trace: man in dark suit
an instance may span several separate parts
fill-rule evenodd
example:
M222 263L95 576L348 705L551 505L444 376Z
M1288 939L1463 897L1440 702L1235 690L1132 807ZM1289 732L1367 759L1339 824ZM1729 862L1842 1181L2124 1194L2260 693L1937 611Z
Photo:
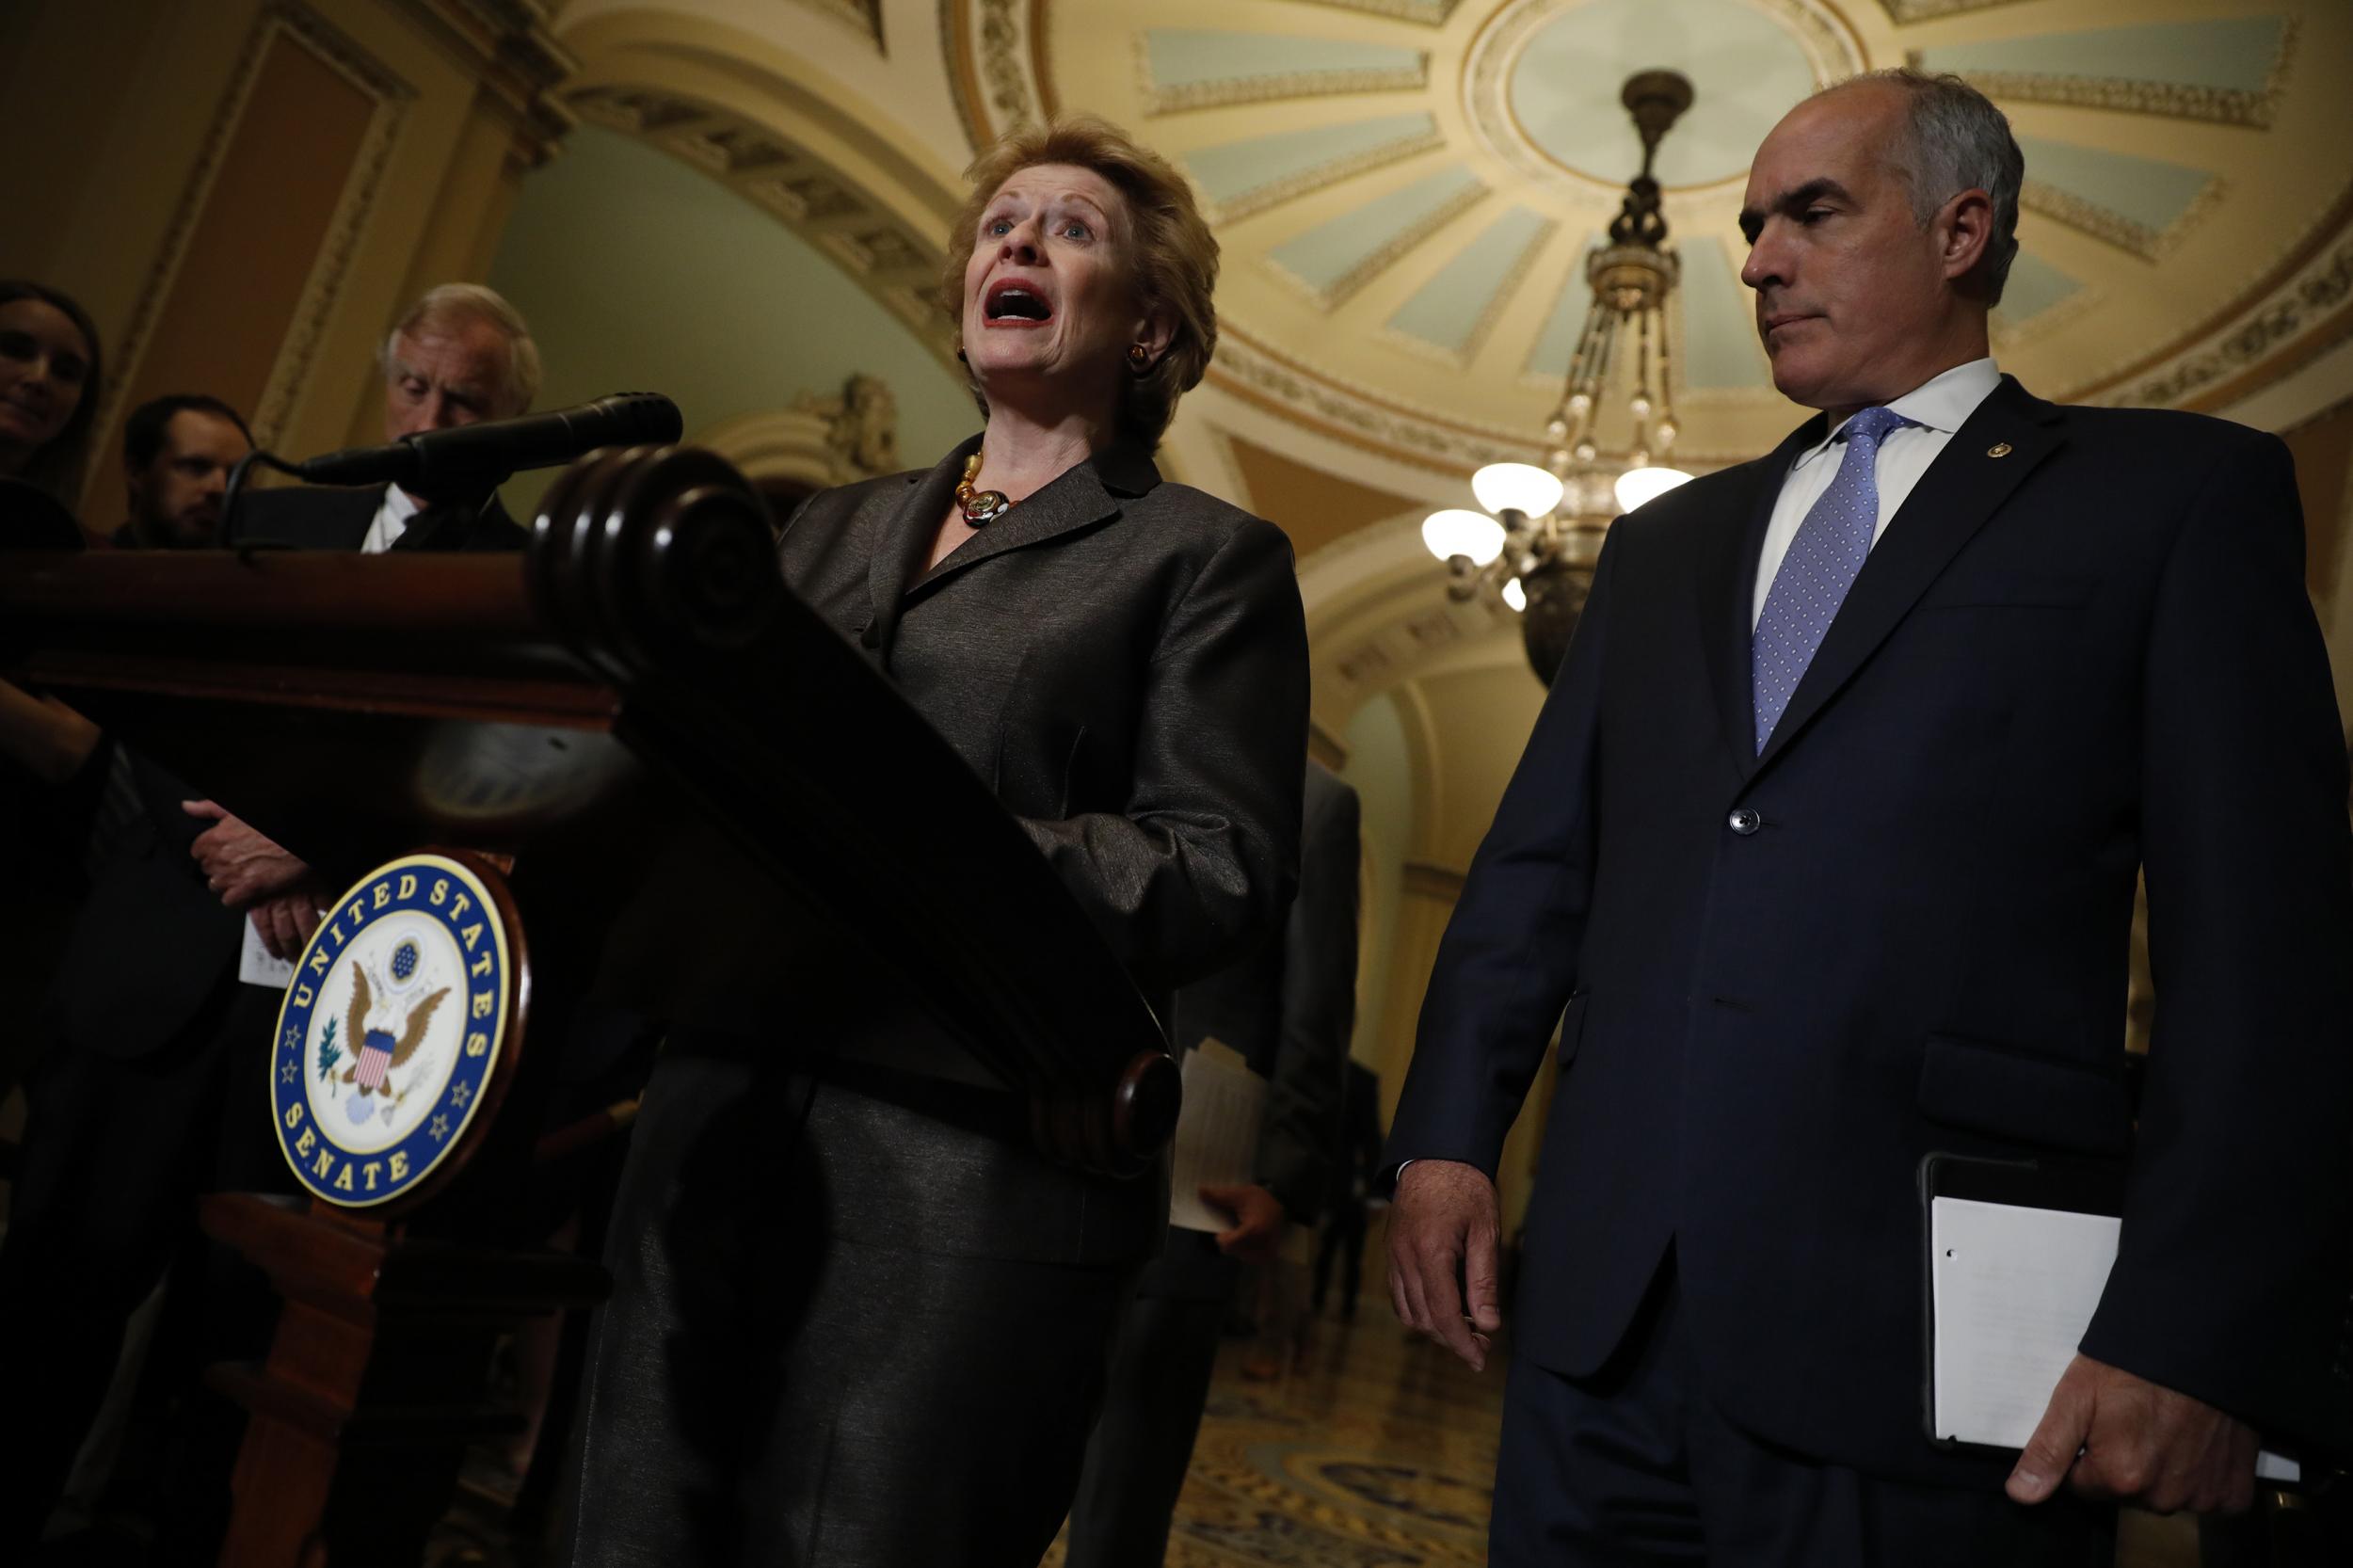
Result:
M483 285L457 283L435 287L408 308L389 334L377 356L385 385L384 439L388 444L412 435L520 415L528 410L541 383L540 355L522 317L503 296ZM231 529L232 544L269 540L312 549L358 550L367 554L391 550L520 550L526 538L492 491L479 495L422 497L390 485L354 488L299 488L259 491L247 496Z
M1792 110L1757 152L1741 216L1759 324L1780 389L1822 411L1768 457L1694 480L1611 529L1586 614L1443 940L1393 1138L1392 1290L1401 1317L1478 1365L1499 1324L1493 1168L1557 1021L1562 1066L1529 1215L1490 1545L1497 1565L1641 1561L1965 1564L2101 1560L2111 1499L2206 1511L2248 1502L2257 1441L2339 1437L2345 1426L2353 922L2343 735L2303 577L2298 506L2287 451L2272 437L2189 414L2052 407L1993 371L1984 325L2009 260L2023 160L1998 110L1958 80L1891 72L1837 87ZM2120 1254L2094 1318L2024 1455L1941 1448L1923 1434L1921 1158L1933 1151L2087 1160L2130 1172ZM2137 872L2146 876L2157 1014L2137 1123L2122 1080L2127 951Z
M1176 993L1172 1035L1181 1051L1213 1038L1238 1051L1268 1084L1254 1184L1204 1188L1203 1201L1234 1215L1234 1225L1220 1234L1170 1226L1163 1252L1144 1270L1114 1339L1101 1416L1090 1441L1067 1531L1067 1568L1151 1568L1161 1561L1203 1410L1223 1320L1243 1262L1276 1267L1286 1226L1314 1224L1328 1183L1353 1017L1358 941L1360 809L1356 792L1312 760L1305 776L1299 889L1281 935L1238 966Z

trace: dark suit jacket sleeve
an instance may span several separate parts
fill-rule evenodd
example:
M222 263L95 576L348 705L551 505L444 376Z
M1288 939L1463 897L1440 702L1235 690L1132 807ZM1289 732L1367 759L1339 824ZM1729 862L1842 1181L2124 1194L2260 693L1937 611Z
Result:
M1596 849L1595 797L1602 682L1613 568L1623 547L1615 530L1606 540L1585 610L1488 834L1477 853L1439 950L1419 1018L1417 1042L1384 1160L1388 1168L1412 1159L1442 1159L1473 1164L1493 1176L1503 1144L1574 987L1590 903Z
M1295 887L1307 710L1306 648L1304 616L1287 538L1274 526L1253 518L1226 537L1172 608L1144 676L1131 797L1124 813L1089 812L1060 821L1023 820L1022 824L1130 972L1147 988L1178 985L1210 973L1273 932Z
M1294 1224L1312 1224L1319 1218L1341 1137L1340 1112L1353 1023L1359 933L1360 808L1356 792L1320 771L1309 771L1299 889L1285 928L1279 1045L1273 1064L1257 1167L1260 1183L1275 1195Z
M2156 1011L2119 1259L2082 1348L2086 1353L2239 1415L2276 1435L2341 1435L2347 1398L2348 1202L2353 1177L2353 859L2348 858L2346 762L2325 651L2303 585L2305 554L2291 461L2279 440L2265 436L2238 446L2210 472L2172 551L2155 597L2146 659L2142 840Z

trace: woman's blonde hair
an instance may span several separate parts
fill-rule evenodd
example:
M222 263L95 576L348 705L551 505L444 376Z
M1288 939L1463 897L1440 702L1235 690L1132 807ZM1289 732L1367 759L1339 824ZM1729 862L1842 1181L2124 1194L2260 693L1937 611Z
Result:
M952 320L961 325L964 281L984 210L1005 180L1025 168L1052 164L1075 166L1095 172L1119 192L1127 208L1130 278L1144 312L1166 311L1175 327L1168 346L1149 373L1127 381L1119 418L1123 433L1152 444L1164 433L1179 397L1199 382L1214 352L1217 329L1213 300L1220 249L1183 177L1168 161L1137 143L1121 129L1096 117L1081 115L1016 129L984 151L965 172L973 188L954 220L942 279L942 299ZM976 383L973 390L985 413L986 400Z

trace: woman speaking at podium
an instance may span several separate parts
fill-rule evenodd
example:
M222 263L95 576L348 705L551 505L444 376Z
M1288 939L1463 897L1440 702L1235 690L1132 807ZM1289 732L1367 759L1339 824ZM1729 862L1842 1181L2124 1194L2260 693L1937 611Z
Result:
M674 1027L646 1097L612 1230L616 1288L591 1355L576 1564L760 1563L809 1568L1032 1568L1050 1542L1074 1491L1124 1281L1165 1229L1162 1185L1090 1178L1035 1153L1016 1096L921 1066L929 1021L900 1009L890 976L847 959L836 977L798 971L763 1040L745 1024L732 1050ZM781 536L782 574L801 597L879 665L1014 815L1149 997L1215 970L1276 929L1294 882L1308 701L1304 624L1288 541L1273 525L1160 476L1149 454L1213 350L1216 245L1177 172L1107 123L1075 120L1018 132L982 154L951 240L944 291L985 426L930 469L823 492L803 504Z

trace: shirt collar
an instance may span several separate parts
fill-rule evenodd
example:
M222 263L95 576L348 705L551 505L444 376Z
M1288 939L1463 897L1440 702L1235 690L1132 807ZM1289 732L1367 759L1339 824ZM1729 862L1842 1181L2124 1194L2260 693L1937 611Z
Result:
M2001 372L1990 355L1949 368L1885 406L1913 424L1949 437L1977 407L1999 384ZM1803 467L1833 445L1848 421L1842 420L1826 433L1825 438L1797 456L1792 470Z
M396 483L387 487L381 509L388 521L404 525L422 509L419 504Z

